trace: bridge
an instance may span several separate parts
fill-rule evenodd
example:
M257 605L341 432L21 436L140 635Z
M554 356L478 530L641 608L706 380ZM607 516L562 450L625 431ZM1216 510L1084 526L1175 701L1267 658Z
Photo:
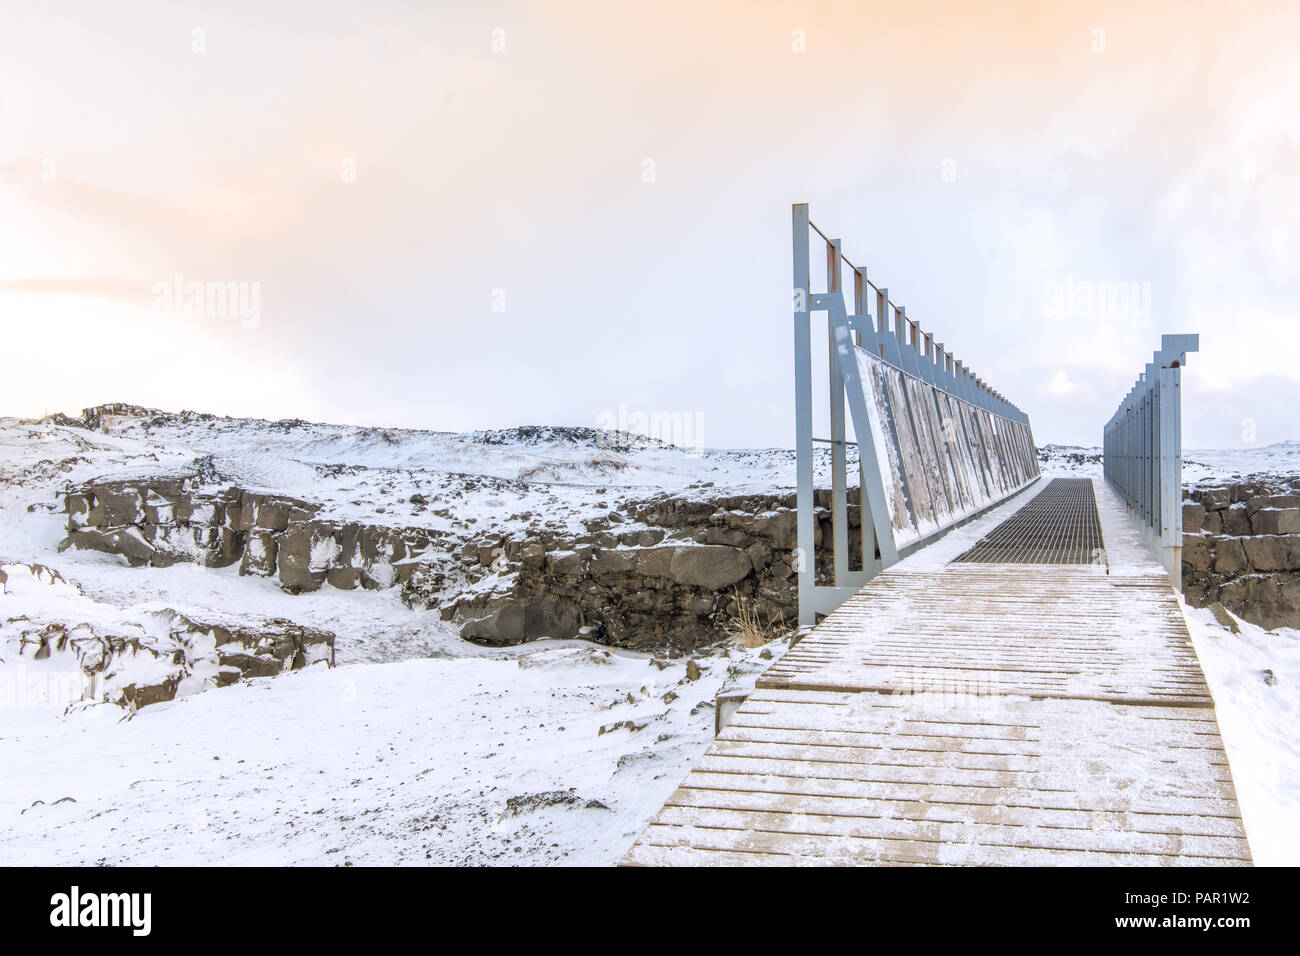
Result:
M1177 599L1181 536L1180 370L1197 337L1168 335L1104 429L1104 479L1040 479L1028 417L944 349L809 220L807 206L796 205L793 215L800 615L811 629L761 676L744 702L719 701L716 739L624 857L624 865L847 864L1021 865L1247 865L1252 861L1213 704ZM813 437L810 314L827 314L829 437ZM818 563L812 459L818 441L831 447L830 559ZM860 554L849 554L848 448L858 449ZM812 291L808 266L811 235L826 243L826 291ZM845 308L840 281L846 264L854 276L854 313Z

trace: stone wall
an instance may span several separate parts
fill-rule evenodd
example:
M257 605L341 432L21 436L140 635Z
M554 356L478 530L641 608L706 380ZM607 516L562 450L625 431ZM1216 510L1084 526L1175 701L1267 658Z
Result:
M1243 619L1267 628L1287 627L1300 628L1300 477L1285 483L1270 479L1198 485L1184 489L1183 589L1187 602L1194 606L1206 606L1217 601Z
M795 564L796 517L793 494L700 500L666 496L632 504L625 511L588 523L586 534L566 539L547 537L525 542L486 540L467 545L464 560L483 567L493 561L501 571L497 586L463 596L443 606L442 616L459 624L466 639L492 644L512 644L544 637L581 636L612 645L645 648L668 646L688 651L726 636L743 602L759 621L777 628L792 626L798 615ZM821 491L815 535L818 542L830 537L829 494ZM858 547L857 504L850 507L850 548ZM822 561L817 571L825 581L830 568Z
M285 591L300 593L327 585L343 589L400 587L403 600L413 608L436 609L471 641L500 645L548 637L582 637L617 646L691 649L725 638L742 603L762 621L778 627L792 624L798 613L794 574L796 527L794 494L709 499L662 495L588 521L584 533L566 536L522 528L518 536L486 535L467 540L429 529L387 527L322 519L319 505L293 498L212 486L200 476L92 483L65 496L69 533L61 547L87 548L123 556L133 566L165 567L182 560L221 568L238 563L239 574L274 576ZM819 490L815 541L830 540L829 492ZM850 550L859 553L858 507L854 490L849 504ZM829 554L821 553L816 571L821 582L829 581Z

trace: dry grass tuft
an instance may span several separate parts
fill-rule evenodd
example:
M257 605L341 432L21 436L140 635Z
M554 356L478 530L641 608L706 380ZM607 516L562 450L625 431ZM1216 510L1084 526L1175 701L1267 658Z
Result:
M783 636L786 630L779 623L763 619L753 601L744 599L737 589L732 591L733 602L736 608L731 614L730 629L740 644L747 648L756 648L772 642Z

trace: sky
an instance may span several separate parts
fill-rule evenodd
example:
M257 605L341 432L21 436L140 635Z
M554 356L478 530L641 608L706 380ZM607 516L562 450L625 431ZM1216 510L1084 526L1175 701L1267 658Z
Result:
M794 444L790 204L808 201L813 220L950 351L1030 416L1037 442L1092 444L1166 332L1201 334L1183 377L1184 447L1240 447L1300 438L1300 5L1257 2L703 2L31 3L6 0L0 73L0 415L33 416L111 401L235 415L461 431L524 424L597 425L644 415L685 422L691 441L724 448Z

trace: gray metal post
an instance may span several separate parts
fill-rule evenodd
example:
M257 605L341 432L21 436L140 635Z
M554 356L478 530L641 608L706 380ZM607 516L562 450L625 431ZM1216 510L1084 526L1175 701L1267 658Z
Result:
M809 253L809 215L807 203L793 206L793 259L796 417L797 543L795 566L798 587L799 621L802 625L815 624L814 589L814 508L812 428L811 337L810 318L811 299Z
M847 584L848 570L847 466L845 415L845 390L833 338L828 335L832 488L831 495L833 584L840 585ZM828 256L827 288L831 294L841 294L841 258L840 239L827 242Z

